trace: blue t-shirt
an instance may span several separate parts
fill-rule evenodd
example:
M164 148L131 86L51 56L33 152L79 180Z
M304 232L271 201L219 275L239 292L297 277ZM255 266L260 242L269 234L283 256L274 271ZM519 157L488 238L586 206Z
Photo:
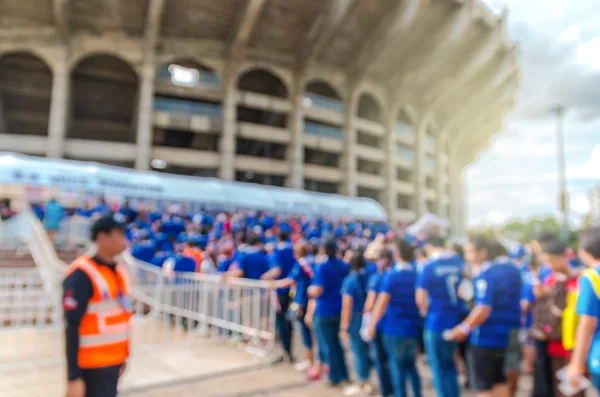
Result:
M595 289L590 275L585 272L579 279L578 290L578 296L576 310L577 314L582 315L586 315L591 317L595 317L599 321L592 339L592 344L590 350L588 361L588 366L591 373L595 375L600 375L600 285ZM595 271L600 276L600 267L596 267L591 271Z
M421 317L416 303L415 294L415 290L417 274L413 266L409 264L396 264L392 270L386 273L383 279L381 293L385 293L389 294L391 298L384 317L381 321L381 330L385 334L409 338L419 338L421 333Z
M272 253L270 268L278 268L282 271L278 279L284 279L288 277L296 261L292 244L289 242L279 242L276 246ZM277 290L279 295L288 295L290 291L290 288L281 288Z
M313 276L313 257L308 256L295 262L294 266L291 271L288 277L296 282L296 288L293 301L298 304L305 307L307 306L309 300L307 291L311 283L311 279Z
M131 255L135 258L146 263L150 263L155 253L155 243L148 241L146 242L141 242L134 245L131 251Z
M228 271L233 261L233 258L225 257L222 257L218 258L218 272L224 273Z
M535 277L531 272L521 272L522 286L521 296L521 300L528 302L531 306L536 300L533 289L533 281ZM525 320L522 326L524 329L528 329L532 327L533 321L533 311L531 307L525 315Z
M542 283L546 280L546 278L552 274L552 269L546 264L541 264L539 270L539 278Z
M462 299L458 295L459 286L463 278L463 272L464 264L462 260L459 256L442 256L428 262L418 274L417 281L417 288L427 291L429 298L429 306L425 321L425 329L434 332L439 333L452 328L459 324L464 315L464 307Z
M323 289L322 295L316 299L316 306L315 315L320 316L335 317L340 316L342 304L341 288L344 279L348 274L350 269L348 265L341 260L335 257L327 260L327 261L316 266L315 274L312 280L312 285L318 286Z
M245 254L241 261L240 268L244 273L244 277L250 279L260 280L261 276L268 271L269 267L269 262L267 253L255 247L249 247L245 250Z
M376 272L372 274L368 281L367 286L367 292L374 292L377 294L381 292L382 282L383 282L383 278L387 273L390 269L386 269L383 273Z
M487 348L504 348L508 347L510 331L519 327L521 310L520 306L521 284L521 273L512 263L502 261L494 263L485 264L478 275L473 280L475 292L474 301L475 306L487 306L491 308L491 313L486 322L472 331L469 340L470 344Z
M353 270L343 281L341 291L342 295L347 295L353 298L353 306L352 311L355 313L362 313L364 309L364 306L367 294L367 275L365 269L362 269L358 272Z

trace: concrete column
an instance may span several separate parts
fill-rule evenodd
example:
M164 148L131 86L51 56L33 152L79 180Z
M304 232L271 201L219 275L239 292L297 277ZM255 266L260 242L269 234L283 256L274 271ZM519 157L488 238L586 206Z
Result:
M48 135L47 157L56 158L63 158L65 138L68 126L70 87L70 77L66 47L60 59L55 65L53 72L53 77L49 120Z
M451 212L450 217L451 223L452 235L456 237L461 237L465 235L466 212L465 209L466 205L465 194L464 174L463 170L459 165L455 156L451 156L449 160L451 205Z
M345 104L344 125L344 151L342 159L342 167L345 173L344 188L344 194L352 197L356 197L358 193L357 178L357 163L356 148L357 132L355 120L356 120L355 111L357 107L358 96L355 88L351 87L348 92L348 97Z
M436 164L437 184L436 188L437 194L437 205L438 215L443 218L447 219L448 215L446 212L445 187L445 183L447 178L447 174L446 165L443 160L445 151L447 137L447 133L438 133L437 147L436 154Z
M304 189L304 149L303 144L304 122L304 108L303 104L304 92L304 77L302 73L298 73L295 77L294 91L291 99L292 109L288 119L288 128L292 135L292 139L288 149L287 158L291 165L291 170L286 182L286 186L297 189Z
M415 213L417 218L427 212L426 202L424 193L426 186L425 159L426 154L425 151L425 145L427 125L427 119L419 121L416 131L415 154L416 159L415 164Z
M147 60L142 66L140 87L137 118L136 149L135 169L145 170L149 169L151 160L153 129L153 112L154 90L154 84L156 72L156 67L153 61Z
M388 216L392 219L397 207L396 180L397 179L396 158L396 138L394 128L396 117L391 114L387 116L388 121L386 124L386 133L383 140L383 148L386 157L384 165L385 169L384 173L386 182L386 186L384 190L384 206L388 212Z
M237 114L237 65L233 63L229 65L225 78L225 91L222 106L222 129L220 142L221 164L220 163L219 178L227 180L235 180L235 164L236 142Z
M2 99L2 97L0 94L0 134L8 133L6 121L4 113L4 107Z

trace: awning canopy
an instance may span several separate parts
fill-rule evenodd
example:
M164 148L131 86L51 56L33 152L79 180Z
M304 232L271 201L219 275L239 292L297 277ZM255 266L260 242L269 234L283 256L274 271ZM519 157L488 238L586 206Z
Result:
M10 153L0 152L0 183L33 186L51 187L74 191L81 190L119 196L157 200L168 200L199 203L207 205L217 205L242 209L253 209L284 213L316 216L339 217L348 216L356 219L376 221L387 221L387 214L381 205L374 200L367 198L356 198L246 183L225 181L214 178L190 177L147 171L140 171L89 162L43 158Z

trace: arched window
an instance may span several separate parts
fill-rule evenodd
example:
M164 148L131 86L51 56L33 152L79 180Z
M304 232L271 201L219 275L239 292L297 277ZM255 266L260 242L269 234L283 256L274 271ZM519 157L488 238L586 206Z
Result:
M239 77L237 88L242 91L248 91L280 98L287 98L288 96L287 88L279 78L267 70L257 68L247 71Z
M362 94L359 100L358 113L358 117L381 123L382 121L382 113L381 108L378 102L370 94Z
M138 80L136 73L125 61L110 55L92 55L80 61L72 71L71 100L71 113L72 119L68 133L68 137L73 138L123 142L135 142L134 126L135 122L135 112L137 108Z
M48 129L52 84L52 72L46 63L35 55L20 52L12 53L0 57L0 133L44 136L48 134Z

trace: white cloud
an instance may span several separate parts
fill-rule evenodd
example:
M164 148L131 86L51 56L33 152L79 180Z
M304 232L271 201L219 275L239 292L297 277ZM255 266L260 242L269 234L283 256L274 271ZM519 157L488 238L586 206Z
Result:
M568 43L577 41L580 37L580 29L579 27L575 25L571 25L562 33L560 37L560 41L564 43Z
M600 69L600 35L582 44L577 47L577 57L579 62L583 65L595 71Z
M589 202L588 198L585 194L581 194L576 196L571 199L569 204L570 210L571 212L582 215L587 213L589 210Z

